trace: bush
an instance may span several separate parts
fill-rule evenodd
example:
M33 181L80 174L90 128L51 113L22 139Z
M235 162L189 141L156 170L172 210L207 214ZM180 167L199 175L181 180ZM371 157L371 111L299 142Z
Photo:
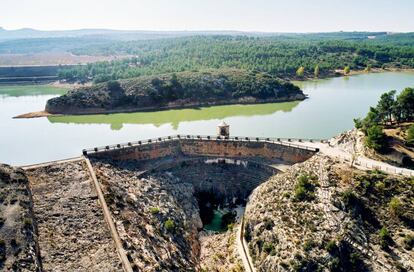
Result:
M264 220L264 228L267 230L272 230L274 226L274 222L269 218L267 216Z
M273 255L271 256L275 255L276 251L275 253L275 248L273 244L271 243L264 243L263 248L264 252L266 252L268 254Z
M380 181L376 183L375 184L375 188L377 191L382 193L385 189L385 183L381 181Z
M351 212L355 215L359 215L362 209L362 205L363 205L357 195L353 192L349 190L348 190L342 193L342 201L344 204L346 210Z
M335 241L332 240L330 241L326 244L325 249L332 255L336 253L338 249L337 245L336 245Z
M308 240L304 243L303 248L305 251L309 251L313 248L314 248L316 244L315 242L311 240Z
M160 211L161 210L157 207L151 207L150 211L152 215L153 214L158 214Z
M382 227L379 232L380 242L381 248L383 249L387 249L390 244L391 240L391 237L389 233L387 228L386 227Z
M175 224L173 220L171 219L169 219L165 221L164 226L167 231L173 231L175 228Z
M361 264L363 263L361 257L359 253L355 252L354 252L349 255L349 260L351 271L364 271L361 268Z
M383 130L381 126L375 125L367 129L367 133L365 141L365 145L370 148L374 149L376 151L382 151L387 147L386 136L383 132Z
M302 66L298 68L296 72L296 75L299 77L303 77L304 75L305 70L303 66Z
M345 67L344 68L344 74L347 75L350 73L350 68L351 67L347 66Z
M393 197L389 203L389 210L392 215L397 217L401 215L403 207L401 202L397 197Z
M410 235L407 235L404 239L404 248L407 250L412 250L414 247L414 236Z
M30 228L32 227L32 220L29 218L25 218L23 221L24 227L29 229Z
M234 227L234 223L231 223L227 225L227 230L232 231L233 231Z
M297 201L310 201L314 199L315 197L315 189L316 187L314 183L308 175L302 175L300 176L299 176L297 181L298 181L295 187L294 194L294 199Z
M329 270L332 271L341 271L341 263L339 258L337 257L335 258L333 258L331 262L330 262L328 266L329 266Z

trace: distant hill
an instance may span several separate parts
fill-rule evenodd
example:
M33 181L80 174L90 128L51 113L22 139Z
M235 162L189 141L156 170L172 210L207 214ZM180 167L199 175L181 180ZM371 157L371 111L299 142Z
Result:
M1 27L0 28L0 41L22 39L56 38L66 38L83 37L122 40L140 40L147 39L166 38L199 35L255 35L259 36L268 35L278 35L275 33L246 32L232 31L157 31L135 30L122 30L100 29L84 29L72 30L50 31L45 31L29 28L25 28L14 30L7 30Z
M234 31L223 30L219 31L167 31L133 30L92 29L63 30L49 31L38 30L30 28L25 28L14 30L7 30L1 27L0 28L0 41L20 39L46 38L79 37L91 36L109 39L124 40L135 40L148 39L202 35L232 35L255 36L259 37L264 36L281 36L301 38L328 39L355 39L366 38L369 36L382 36L387 35L387 32L339 32L317 33L289 33L267 32L256 32Z

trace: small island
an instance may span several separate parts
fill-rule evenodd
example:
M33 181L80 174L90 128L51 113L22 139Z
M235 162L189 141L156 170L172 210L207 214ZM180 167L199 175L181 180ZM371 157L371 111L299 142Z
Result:
M48 100L45 110L48 114L88 114L145 111L206 106L230 104L247 104L281 102L299 100L303 100L307 97L299 88L291 83L262 72L250 71L235 69L219 69L217 70L195 71L146 76L136 78L96 84L92 86L75 89L62 96Z

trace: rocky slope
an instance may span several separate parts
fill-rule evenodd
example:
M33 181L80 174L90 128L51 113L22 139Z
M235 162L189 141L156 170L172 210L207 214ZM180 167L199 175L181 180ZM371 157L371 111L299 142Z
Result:
M198 231L202 226L201 220L199 216L197 202L193 196L193 187L189 184L183 183L165 173L150 173L144 176L139 176L142 171L136 170L134 163L109 163L101 161L94 161L93 165L98 179L102 186L103 192L129 260L134 271L196 271L198 264L198 256L200 249L198 238Z
M183 72L175 74L167 74L155 76L144 76L134 79L123 80L119 82L113 81L73 90L62 96L51 99L47 102L46 111L55 114L81 114L111 112L155 110L166 108L195 107L193 106L244 103L257 103L302 100L306 98L302 91L292 84L269 75L263 73L232 69L221 69L219 70L210 70L203 72Z
M222 272L240 272L245 271L236 246L236 238L237 232L235 228L226 232L212 235L210 234L200 233L200 238L199 238L201 246L200 257L200 263L201 271Z
M275 176L269 181L258 187L252 194L246 209L246 225L245 234L255 266L261 271L409 271L414 269L413 257L414 217L414 180L375 172L367 172L351 169L346 165L340 164L320 155L316 155L304 163L296 165L283 174Z
M37 243L37 232L33 214L33 210L30 191L27 178L23 171L6 165L0 164L0 271L41 271L41 264L39 260L39 255Z
M33 200L34 213L37 221L39 235L38 239L43 271L122 271L122 267L107 225L90 176L84 161L78 161L42 167L30 170L26 170L30 183Z

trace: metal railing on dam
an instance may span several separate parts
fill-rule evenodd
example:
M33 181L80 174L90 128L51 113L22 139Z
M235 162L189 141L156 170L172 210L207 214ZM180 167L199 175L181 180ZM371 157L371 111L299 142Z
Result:
M290 142L309 142L311 143L316 142L325 143L328 141L325 139L314 139L292 138L282 138L260 137L231 136L222 136L200 135L175 135L173 136L168 136L149 139L116 144L97 147L87 149L83 149L83 155L104 152L126 148L134 147L138 146L149 145L156 143L181 140L192 140L215 141L228 142L232 141L243 142L254 142L271 143L310 151L317 152L320 150L317 148L304 145L299 145Z

